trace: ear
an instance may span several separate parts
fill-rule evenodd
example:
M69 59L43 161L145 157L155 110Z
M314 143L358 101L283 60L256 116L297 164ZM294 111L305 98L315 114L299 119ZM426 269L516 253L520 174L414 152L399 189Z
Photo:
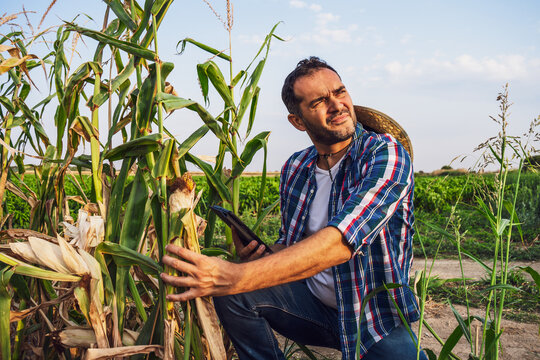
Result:
M289 114L288 116L288 120L297 130L302 131L306 131L306 126L305 128L304 122L300 117L294 114Z

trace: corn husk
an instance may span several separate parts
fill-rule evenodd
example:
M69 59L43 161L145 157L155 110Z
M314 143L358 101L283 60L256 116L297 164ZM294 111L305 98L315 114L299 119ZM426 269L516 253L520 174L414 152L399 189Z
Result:
M154 352L158 357L162 357L163 347L159 345L142 345L138 346L128 346L105 349L88 349L83 356L81 360L105 360L113 357L120 356L125 357L134 355L139 354L148 354Z
M78 248L88 251L92 248L94 248L102 242L104 238L104 219L100 216L91 216L85 209L80 209L78 214L77 225L72 225L67 222L62 223L65 229L65 233L70 240L69 243Z
M29 243L30 242L14 242L9 244L9 248L10 248L12 252L21 257L25 260L29 262L34 264L38 264L39 262L38 258L37 257Z
M83 259L72 246L67 243L62 237L58 236L58 241L61 252L66 265L70 272L79 275L89 274L90 270Z
M92 348L97 346L97 342L94 330L90 328L69 327L53 334L54 340L66 347ZM139 333L131 330L125 329L123 334L122 341L125 346L134 346L138 337Z
M35 237L29 237L29 241L30 245L36 256L39 264L61 273L67 274L71 273L63 257L62 252L59 246L51 243L45 240Z

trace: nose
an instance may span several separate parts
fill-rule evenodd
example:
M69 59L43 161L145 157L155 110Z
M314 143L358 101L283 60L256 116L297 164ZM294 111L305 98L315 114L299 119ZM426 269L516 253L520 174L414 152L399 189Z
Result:
M328 103L328 108L330 112L340 112L343 108L343 103L336 97L333 96L329 98Z

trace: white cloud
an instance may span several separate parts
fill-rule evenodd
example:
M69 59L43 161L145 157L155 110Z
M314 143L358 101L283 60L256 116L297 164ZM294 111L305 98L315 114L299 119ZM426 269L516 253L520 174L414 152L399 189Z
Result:
M307 8L312 11L316 12L320 12L322 10L322 6L318 4L309 4L309 6L306 2L298 0L291 0L289 3L290 6L294 8Z
M405 62L397 61L388 62L383 69L393 78L397 80L402 79L408 79L416 77L428 77L432 79L464 78L494 81L507 81L521 79L530 79L540 76L540 58L528 59L521 55L502 55L491 57L477 58L467 54L463 54L453 59L448 60L439 58L431 58L418 60L414 59Z
M308 5L303 1L297 0L291 0L289 3L291 7L298 8L304 8Z
M321 26L325 26L329 23L338 21L340 17L331 13L321 13L317 14L317 24L319 24Z
M400 43L404 45L409 43L412 38L412 35L408 34L404 34L400 40Z

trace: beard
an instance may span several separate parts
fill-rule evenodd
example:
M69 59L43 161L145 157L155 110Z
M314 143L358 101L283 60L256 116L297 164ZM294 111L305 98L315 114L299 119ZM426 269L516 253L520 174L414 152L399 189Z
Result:
M331 129L312 124L306 121L301 117L305 127L308 134L312 139L312 140L317 142L328 146L336 144L342 142L351 138L355 133L357 121L354 115L351 115L348 110L344 110L338 114L328 118L326 122L328 124L332 121L334 117L342 115L345 113L351 117L352 121L352 126L344 126L340 129Z

